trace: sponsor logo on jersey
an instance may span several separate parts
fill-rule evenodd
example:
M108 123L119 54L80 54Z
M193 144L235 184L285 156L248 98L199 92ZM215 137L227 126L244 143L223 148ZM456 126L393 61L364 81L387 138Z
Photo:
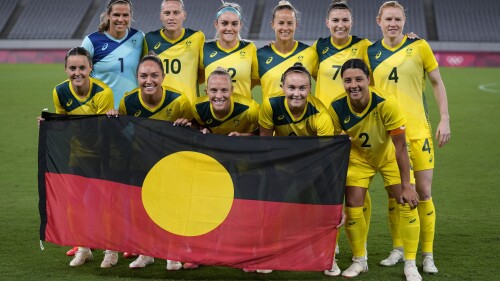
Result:
M107 49L108 47L108 43L106 43L102 46L101 50L103 51Z
M352 225L356 224L356 222L349 222L348 225Z
M408 222L410 223L414 223L416 220L417 219L412 219Z
M210 54L210 58L212 58L216 56L217 55L217 51L215 51Z
M206 122L206 124L211 124L213 121L213 119L208 119Z
M71 106L73 102L72 98L71 100L70 98L66 104L66 106Z
M160 48L161 44L161 42L158 42L154 47L155 50L159 48Z
M328 52L329 48L330 47L326 47L326 48L322 50L322 54L326 54Z
M376 54L375 59L379 59L382 53L381 51L380 51Z
M142 113L141 110L137 110L134 114L135 117L139 117L141 114Z
M348 123L350 120L350 116L348 116L344 119L344 123Z
M394 211L395 209L395 207L391 207L390 209L389 207L389 211Z
M434 157L430 156L429 161L429 163L432 163L433 162L433 158Z
M433 214L434 212L435 211L431 211L427 213L427 216L429 216Z
M286 117L284 115L280 115L280 117L279 115L277 119L280 120L282 120Z
M273 58L274 57L270 57L266 60L266 64L270 64L272 62Z

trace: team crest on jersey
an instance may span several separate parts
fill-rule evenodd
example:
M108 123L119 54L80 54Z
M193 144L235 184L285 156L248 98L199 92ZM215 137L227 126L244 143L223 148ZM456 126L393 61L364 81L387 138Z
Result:
M215 51L210 54L210 58L212 58L216 56L217 55L217 51Z
M107 49L108 47L108 43L106 43L102 46L101 50L103 51Z
M240 122L240 120L238 119L234 119L233 121L234 125L238 126Z
M406 56L412 56L412 52L413 52L412 48L407 48L406 51Z
M280 117L279 115L277 119L281 121L282 120L286 117L284 115L280 115Z
M357 53L358 49L356 48L352 48L351 50L351 54L353 54L353 55Z
M67 103L66 102L66 106L68 106L68 107L72 105L73 101L72 99L69 99Z
M350 122L350 116L348 116L344 119L344 123L346 124Z
M187 48L190 48L192 44L192 41L188 40L188 42L187 40L185 44Z
M270 57L266 60L266 64L270 64L272 62L273 58L274 57Z
M377 111L374 111L373 115L375 120L379 120L379 115Z
M206 122L206 124L211 124L213 121L213 119L208 119Z
M167 108L166 113L168 116L172 115L172 108Z
M139 117L141 114L141 110L137 110L134 114L135 117Z
M137 40L136 39L132 39L132 44L135 46L137 42Z
M242 50L241 52L240 50L240 58L245 58L246 56L246 51Z
M160 48L161 44L161 42L158 42L154 47L155 50L159 48Z
M322 54L326 54L329 50L329 47L326 47L326 48L322 50Z
M380 51L376 54L375 59L379 59L382 54L382 52Z
M304 56L300 55L297 57L298 62L302 62L304 58Z

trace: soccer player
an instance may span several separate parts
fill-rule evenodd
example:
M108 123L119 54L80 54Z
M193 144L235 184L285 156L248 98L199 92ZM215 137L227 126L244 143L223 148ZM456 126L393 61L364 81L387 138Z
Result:
M283 73L297 62L301 63L307 70L315 76L318 63L318 58L315 50L306 44L295 40L294 36L300 14L289 1L280 1L278 5L273 9L271 26L275 32L275 41L257 50L258 66L259 76L262 87L262 97L264 101L268 97L272 97L280 94L282 90L280 83L280 79Z
M192 119L191 105L187 97L182 93L176 92L162 85L165 75L162 60L152 52L140 60L137 71L137 80L140 87L125 94L120 103L119 110L114 109L107 112L108 116L128 115L159 120L170 121L172 122L180 118ZM154 258L146 255L139 255L139 257L128 266L131 268L143 268L150 264L154 263ZM180 262L176 261L167 260L166 270L179 270L182 266Z
M341 274L345 277L354 277L368 270L366 255L366 223L363 213L364 198L370 183L376 173L380 172L384 180L386 190L392 194L398 204L400 220L400 231L402 236L405 258L404 272L408 281L422 280L415 265L415 259L418 246L419 234L419 217L416 208L418 201L418 195L411 183L410 165L405 136L405 126L406 122L404 114L395 98L391 96L387 97L383 95L370 85L370 75L366 63L360 59L350 59L343 64L340 74L344 83L345 93L331 103L329 110L333 120L336 135L342 131L350 136L352 144L347 175L345 196L346 212L346 232L353 255L351 266Z
M94 68L93 67L92 77L98 78L108 85L113 90L115 103L115 108L117 108L118 104L125 93L137 87L136 72L138 63L141 56L144 37L143 32L129 27L132 20L132 4L130 0L109 0L105 10L101 15L101 21L97 31L85 37L81 46L88 50L91 55Z
M196 99L198 94L198 70L200 51L205 40L205 36L202 32L183 27L183 24L186 19L186 11L182 0L163 0L161 6L160 19L163 24L163 28L155 31L148 32L145 37L143 54L147 54L150 51L155 52L163 62L165 71L165 77L163 84L187 95L192 104Z
M383 39L378 41L368 48L366 60L372 72L374 85L379 89L395 96L404 111L407 121L407 136L409 141L410 155L415 173L416 188L421 200L418 208L421 224L421 233L420 239L422 248L423 268L424 273L437 273L438 271L434 263L433 254L433 245L435 229L436 213L431 194L431 186L435 160L431 129L427 111L426 98L424 94L425 80L425 74L430 79L441 117L435 136L440 147L446 144L450 138L450 126L446 90L439 71L438 64L428 43L421 39L411 39L402 34L406 18L404 9L397 1L388 1L381 5L377 18L377 22L383 32ZM389 212L391 233L393 237L393 250L387 259L383 260L381 264L387 266L395 265L403 259L400 236L397 230L398 219L396 207L395 212ZM395 206L395 200L389 197L389 206Z
M284 72L280 80L282 84L282 90L281 94L274 97L269 97L263 100L259 116L260 136L323 136L333 135L333 124L326 108L318 99L311 95L311 75L307 69L300 63L296 63Z
M55 87L53 91L53 98L56 114L82 115L103 114L114 107L113 92L105 83L89 76L92 70L92 64L90 55L88 51L81 47L76 47L69 50L65 58L65 69L68 79ZM69 166L76 170L93 171L97 174L96 167L100 167L99 160L99 155L90 148L85 148L85 144L80 142L72 142L72 151L77 157L71 157ZM69 266L78 266L82 265L93 258L91 250L85 247L77 247ZM103 261L101 267L108 264ZM38 117L39 122L44 119Z
M341 67L346 60L353 58L362 58L368 47L371 43L368 39L350 35L352 24L352 10L345 1L333 0L328 9L326 21L326 25L332 34L328 37L318 39L312 46L317 52L319 62L316 85L315 95L327 108L330 103L344 92L344 88L342 80L339 74ZM365 203L363 207L367 228L369 228L371 215L371 199L367 191L365 199ZM325 270L324 274L330 276L339 276L342 272L334 260L331 270ZM336 246L336 255L339 250L337 241Z
M216 31L215 40L206 42L202 48L200 62L200 77L206 77L219 67L227 68L231 76L234 89L233 93L252 98L251 90L254 84L258 84L257 56L255 43L241 39L240 32L243 26L242 20L241 7L235 3L224 2L222 6L218 9L214 24Z

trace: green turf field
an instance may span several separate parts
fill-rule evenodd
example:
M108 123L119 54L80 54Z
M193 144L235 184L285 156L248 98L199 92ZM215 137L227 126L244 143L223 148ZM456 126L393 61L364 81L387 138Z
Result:
M0 280L117 280L200 279L232 280L236 279L303 280L331 279L318 272L274 272L268 275L246 274L240 270L218 267L204 267L190 271L169 272L165 270L165 261L158 259L154 265L141 270L129 270L128 265L132 260L120 259L118 265L106 271L99 268L103 253L95 250L94 261L77 268L69 268L70 259L63 254L68 248L45 243L45 251L40 250L38 236L37 148L38 134L35 117L46 107L53 111L51 92L55 85L65 79L63 65L44 65L0 64L0 70L0 113L2 124L0 178L0 213L1 219L0 242ZM438 218L435 245L435 259L440 272L436 276L423 275L424 280L498 280L500 244L500 190L498 186L500 171L497 161L500 157L500 81L500 69L461 69L443 68L441 72L447 88L450 106L452 140L447 146L436 151L436 163L433 198L436 205ZM381 182L378 178L371 189L373 204L373 213L368 244L370 271L354 280L404 280L402 263L393 268L381 268L377 263L389 253L391 246L385 212L386 199ZM341 253L338 257L340 268L345 269L350 263L350 252L343 234L340 240ZM433 124L437 121L437 109L432 96L428 96ZM478 89L485 85L485 90Z

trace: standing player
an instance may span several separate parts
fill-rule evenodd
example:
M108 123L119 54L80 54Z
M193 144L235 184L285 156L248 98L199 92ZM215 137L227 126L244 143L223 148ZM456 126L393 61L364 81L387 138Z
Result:
M142 53L142 47L144 36L143 32L129 27L132 20L132 4L130 0L109 0L105 10L101 15L101 21L97 31L85 37L81 46L88 50L91 55L94 66L92 76L101 80L112 88L114 94L115 108L117 108L118 104L125 93L137 87L136 74L137 66Z
M140 87L130 92L126 93L120 102L119 111L114 109L107 112L108 116L129 115L140 117L173 122L179 118L183 118L192 119L191 105L187 97L183 94L169 89L162 85L165 75L162 61L153 52L143 57L140 61L137 72L137 80ZM128 266L131 268L142 268L154 262L154 258L146 255L141 255ZM176 261L167 260L166 270L179 270L182 266L180 262ZM140 164L131 165L133 169L138 167L133 167Z
M411 39L402 34L406 18L403 7L396 1L387 1L380 7L377 22L382 31L384 38L370 46L365 59L369 64L373 74L374 84L377 88L395 96L401 105L407 120L407 136L409 140L410 154L415 174L416 188L421 200L418 207L421 223L421 234L420 238L422 246L423 268L424 273L437 273L438 271L434 263L433 254L433 245L435 229L436 215L431 195L431 187L434 165L434 149L424 90L425 84L425 73L429 77L438 106L441 118L436 133L436 138L440 147L446 144L450 138L450 130L447 97L445 87L440 74L437 62L430 47L426 41L421 39ZM381 265L390 266L394 265L403 259L403 254L398 244L397 221L398 216L390 212L388 216L396 218L389 221L397 226L391 226L391 233L393 237L393 250L388 258L382 261ZM391 196L389 204L396 205Z
M329 108L337 134L343 131L351 137L352 144L346 183L345 201L346 207L346 232L353 255L351 266L341 274L345 277L354 277L368 270L366 254L366 235L367 227L363 212L364 198L370 183L376 173L380 172L384 180L386 190L394 196L398 204L400 220L400 230L403 240L405 259L404 271L407 281L422 280L415 265L415 259L418 246L419 232L419 217L416 208L418 201L418 195L411 183L410 165L405 136L405 118L395 98L391 96L387 98L369 85L370 77L367 65L360 59L351 59L342 65L340 76L344 82L345 93L337 99L332 102Z
M227 69L231 76L235 94L242 95L251 98L251 89L258 81L257 60L256 47L254 43L246 40L241 40L240 32L243 26L241 12L241 8L238 4L225 2L218 10L214 24L216 31L215 40L211 41L205 43L202 49L200 61L200 77L206 77L219 67L223 67Z
M328 9L326 21L326 26L330 29L331 36L318 39L313 46L317 53L319 61L316 86L315 95L326 107L344 92L344 87L340 74L340 70L345 61L352 58L362 58L371 42L367 39L350 35L352 24L352 10L345 1L333 0ZM367 228L369 228L371 215L371 199L367 191L363 208ZM330 270L325 270L324 274L330 276L337 276L342 273L335 260ZM338 243L336 243L336 253L338 253Z
M280 1L278 5L273 9L271 26L275 32L276 38L274 42L257 50L258 66L260 81L262 88L262 96L264 101L268 97L272 97L280 94L282 90L280 83L280 79L283 73L297 62L301 63L307 70L315 76L318 64L318 58L315 50L306 44L296 41L294 38L295 31L299 20L299 13L292 5L289 1Z
M167 85L172 88L187 95L192 104L196 99L198 92L198 69L200 50L205 40L204 34L200 31L195 31L188 28L183 28L183 24L186 18L186 11L182 0L163 0L161 6L160 19L163 24L163 28L146 34L144 44L144 49L143 53L146 54L150 51L155 52L164 64L165 74L163 85Z
M53 91L53 98L56 114L83 115L102 114L113 108L113 92L106 84L99 80L89 77L92 70L91 58L88 51L81 47L76 47L69 50L65 58L65 69L68 79L55 87ZM101 171L95 171L96 167L100 167L100 162L99 155L91 149L87 149L83 143L77 142L72 142L72 151L77 157L71 157L70 162L70 166L74 169L88 171L94 171L97 175ZM74 256L69 266L79 266L93 259L92 253L89 248L83 247L77 247ZM106 267L107 263L103 262L100 267ZM44 120L39 117L39 121Z

